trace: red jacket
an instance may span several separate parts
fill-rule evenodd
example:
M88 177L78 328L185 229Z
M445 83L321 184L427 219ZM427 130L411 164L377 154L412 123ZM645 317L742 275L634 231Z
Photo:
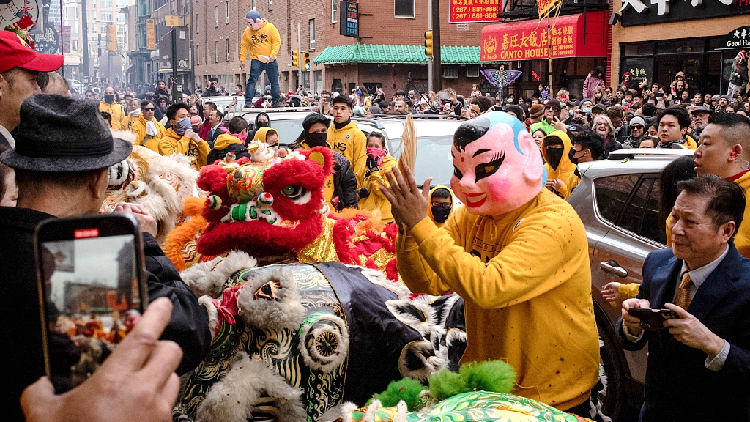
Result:
M199 130L198 135L201 139L206 140L207 140L208 137L212 126L208 119L205 119Z

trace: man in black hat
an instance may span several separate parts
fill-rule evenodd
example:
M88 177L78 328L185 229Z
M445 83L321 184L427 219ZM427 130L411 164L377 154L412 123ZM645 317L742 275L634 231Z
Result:
M0 385L0 405L10 413L10 420L22 420L18 401L24 388L44 375L41 327L34 257L33 236L35 227L45 219L98 213L103 202L108 183L108 168L128 157L133 146L123 139L113 138L107 125L99 114L96 103L67 96L40 94L28 98L21 106L21 121L16 131L16 148L3 153L0 157L2 163L15 169L18 188L17 208L0 207L0 264L3 270L0 276L0 297L6 298L0 306L0 319L4 325L0 342L0 360L5 379ZM204 357L210 342L206 311L180 279L176 270L159 248L152 234L143 232L150 302L161 296L170 298L174 305L170 322L161 338L173 340L185 351L178 373L183 373L195 367ZM131 211L144 231L156 231L155 220L143 210L131 205L122 211Z

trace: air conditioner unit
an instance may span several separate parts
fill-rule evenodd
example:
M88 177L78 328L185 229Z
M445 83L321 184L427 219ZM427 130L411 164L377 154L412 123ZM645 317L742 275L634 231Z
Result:
M316 40L315 41L314 39L310 41L310 50L315 50Z

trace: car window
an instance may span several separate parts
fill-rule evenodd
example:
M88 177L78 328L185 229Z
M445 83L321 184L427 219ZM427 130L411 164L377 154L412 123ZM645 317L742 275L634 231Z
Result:
M657 174L628 174L600 178L595 180L595 193L599 214L605 219L623 229L648 239L664 244L666 243L666 234L659 222L659 208L660 186Z
M427 177L433 177L432 185L442 184L443 185L449 185L453 172L451 149L453 142L453 136L452 134L445 136L437 136L419 137L417 143L417 148L415 170L415 180L420 185Z
M275 129L276 129L279 134L279 144L284 145L289 145L295 141L303 131L302 124L302 119L296 120L289 119L283 120L275 120L271 119L270 126Z

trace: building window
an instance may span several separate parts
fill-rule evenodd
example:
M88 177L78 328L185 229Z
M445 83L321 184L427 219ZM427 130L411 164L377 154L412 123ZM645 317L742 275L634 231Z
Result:
M219 15L218 6L216 6L215 9L215 27L218 28L219 19Z
M101 11L101 20L105 22L112 22L113 20L113 13L110 11Z
M443 74L443 78L458 78L458 66L456 65L443 65L442 68Z
M101 23L100 26L100 32L104 34L108 33L107 32L107 24L105 23Z
M218 47L218 41L215 41L215 63L217 63L219 62Z
M200 28L199 21L199 16L196 12L195 19L195 32L196 34L199 33L199 26Z
M127 1L128 0L117 0L116 3L117 7L120 8L125 8L128 6Z
M200 64L199 43L195 45L195 50L196 64Z
M394 16L398 18L415 18L415 0L394 0Z
M338 6L338 1L340 0L331 0L331 8L332 12L331 17L331 23L337 23L338 15L339 11Z
M227 1L225 2L226 12L226 17L225 21L227 25L228 24L230 23L230 12L229 1Z
M469 77L479 77L479 65L472 64L468 65L467 64L467 69L466 76Z
M113 3L112 0L101 0L101 7L106 8L111 8L113 7Z
M118 24L117 27L117 34L124 35L125 33L125 25L123 24Z
M315 19L310 19L309 22L309 50L315 50L316 39L315 38Z
M121 12L120 11L117 15L117 21L123 23L124 23L127 21L126 14Z
M227 37L226 42L226 61L229 62L230 60L230 41Z
M270 11L274 10L273 9L273 0L269 0L268 9Z

